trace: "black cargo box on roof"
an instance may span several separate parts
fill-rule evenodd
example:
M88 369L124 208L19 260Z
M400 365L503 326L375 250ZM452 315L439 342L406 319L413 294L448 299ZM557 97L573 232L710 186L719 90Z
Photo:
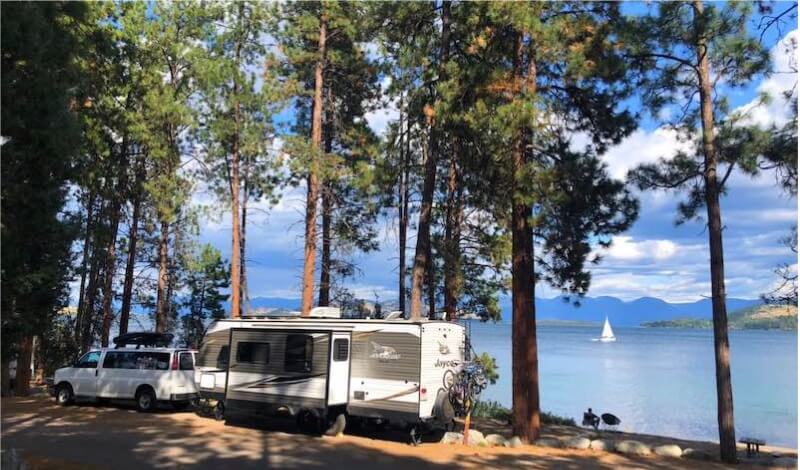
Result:
M132 333L127 333L114 338L113 341L118 349L127 345L131 345L150 347L168 347L171 345L174 335L166 333L144 332L136 332Z

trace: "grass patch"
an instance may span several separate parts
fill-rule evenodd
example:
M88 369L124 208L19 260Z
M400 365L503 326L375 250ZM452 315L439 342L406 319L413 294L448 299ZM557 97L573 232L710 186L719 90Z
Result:
M499 403L495 401L479 401L476 405L471 416L478 418L485 418L498 419L507 421L511 421L511 410L503 406ZM576 422L572 418L564 417L548 412L541 412L541 423L547 425L561 425L576 426Z

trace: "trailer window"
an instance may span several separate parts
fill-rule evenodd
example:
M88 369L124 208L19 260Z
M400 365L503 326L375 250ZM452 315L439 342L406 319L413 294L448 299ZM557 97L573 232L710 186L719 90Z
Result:
M300 335L295 334L286 336L285 367L285 371L298 372L310 372L312 368L313 346L313 338L309 335Z
M216 362L217 369L223 369L228 370L229 350L229 346L224 344L221 348L218 354Z
M269 343L255 342L239 342L237 345L237 350L236 363L247 363L268 364L270 356L270 347Z
M346 361L348 358L349 340L341 338L334 340L334 361Z

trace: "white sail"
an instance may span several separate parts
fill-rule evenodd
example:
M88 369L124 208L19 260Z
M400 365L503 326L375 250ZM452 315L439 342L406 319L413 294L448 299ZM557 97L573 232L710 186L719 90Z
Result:
M615 337L607 316L606 316L601 336L600 341L615 341L616 339Z

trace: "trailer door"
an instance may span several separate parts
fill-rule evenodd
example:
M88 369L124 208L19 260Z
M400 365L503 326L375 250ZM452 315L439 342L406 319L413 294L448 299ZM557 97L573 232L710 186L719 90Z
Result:
M328 398L327 402L328 406L347 404L349 393L350 357L350 333L346 332L335 332L331 334L331 348L330 367L328 377Z

